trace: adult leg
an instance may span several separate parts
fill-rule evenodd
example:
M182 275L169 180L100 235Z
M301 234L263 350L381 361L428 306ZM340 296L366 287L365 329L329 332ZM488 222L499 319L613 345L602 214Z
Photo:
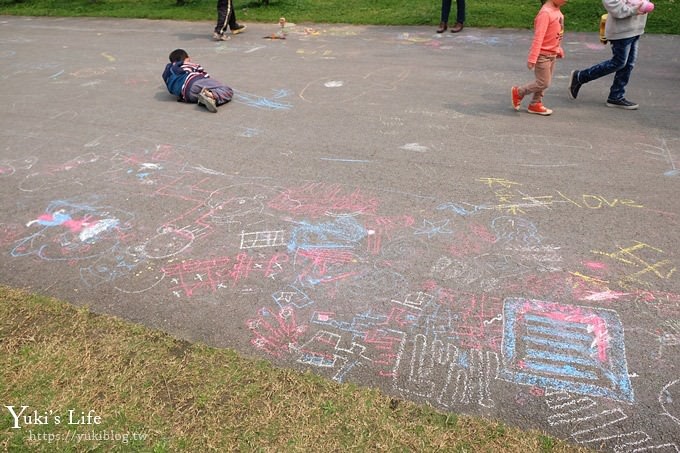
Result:
M465 10L465 0L457 0L457 23L464 24L465 22L466 17Z
M229 0L229 10L230 10L228 22L230 30L231 30L232 34L238 34L244 32L247 27L244 25L238 24L236 20L235 11L232 0Z
M455 23L451 30L452 33L456 33L462 31L464 27L465 17L465 0L456 0L457 8L457 18Z
M226 31L228 25L228 21L229 13L231 9L231 0L217 0L217 23L214 32L219 35L223 35Z
M440 26L436 33L441 33L445 31L448 27L448 21L450 13L451 5L452 0L442 0L441 12L440 17Z
M237 24L232 0L228 0L228 23L231 30L233 31L238 24Z

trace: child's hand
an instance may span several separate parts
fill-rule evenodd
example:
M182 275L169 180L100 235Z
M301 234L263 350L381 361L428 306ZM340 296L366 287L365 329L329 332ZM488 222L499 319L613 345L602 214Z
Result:
M564 50L560 47L557 51L557 53L556 57L560 59L563 58L564 58L565 54Z
M527 65L528 69L533 70L535 67L535 63L527 62Z

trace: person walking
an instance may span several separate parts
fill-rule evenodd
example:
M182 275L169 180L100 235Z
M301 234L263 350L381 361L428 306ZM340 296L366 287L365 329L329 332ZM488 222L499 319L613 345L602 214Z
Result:
M213 33L213 39L219 41L224 41L230 39L230 36L226 33L228 28L231 32L231 34L238 34L244 31L248 27L237 23L232 0L217 0L217 23Z
M448 28L448 22L452 4L452 0L442 0L440 23L439 28L435 31L438 33L444 33ZM455 24L451 29L451 33L457 33L463 30L465 19L465 0L456 0L457 10L457 15Z
M552 110L545 107L542 102L544 93L551 84L556 58L564 58L564 51L561 46L562 39L564 34L564 17L560 9L568 0L542 0L543 5L536 16L534 22L534 36L527 60L527 67L535 72L535 81L522 86L512 86L511 91L511 101L514 109L519 110L523 97L532 93L532 100L527 110L529 113L547 116L552 114Z
M607 11L607 17L605 27L605 37L611 43L612 58L585 69L572 71L569 80L568 91L570 99L576 99L582 85L610 74L615 73L605 106L631 110L638 109L639 105L625 98L625 91L638 56L638 46L640 37L644 32L647 19L647 15L642 6L644 2L632 5L623 0L602 0L603 5Z

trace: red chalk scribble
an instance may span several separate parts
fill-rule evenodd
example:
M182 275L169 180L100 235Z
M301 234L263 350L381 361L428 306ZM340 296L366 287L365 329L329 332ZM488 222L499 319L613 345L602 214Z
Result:
M277 253L269 257L251 256L246 253L240 253L235 257L223 257L201 260L186 260L179 263L163 267L162 271L173 285L172 290L177 295L183 294L187 297L192 297L198 294L212 293L221 288L233 288L249 277L262 278L271 278L283 270L283 264L288 261L288 255Z
M375 214L378 207L378 200L363 194L358 188L349 193L345 192L343 186L337 184L311 183L301 187L285 189L267 204L271 209L289 212L296 215L316 218L332 214Z
M285 307L277 312L273 312L266 308L261 308L258 312L258 317L247 321L246 324L253 335L251 343L255 347L276 357L280 357L295 350L299 340L306 330L307 326L298 325L294 310L289 307Z

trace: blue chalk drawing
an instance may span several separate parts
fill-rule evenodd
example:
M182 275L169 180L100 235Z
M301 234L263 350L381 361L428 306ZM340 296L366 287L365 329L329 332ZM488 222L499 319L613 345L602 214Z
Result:
M467 203L461 203L447 202L439 205L436 209L439 210L447 211L449 210L461 216L468 216L476 213L482 210L487 209L491 209L484 206L478 206ZM463 206L463 204L467 205L468 207Z
M307 222L298 222L298 226L293 229L288 246L288 251L293 252L298 249L304 249L306 250L318 248L335 249L350 249L355 247L367 234L366 229L361 225L351 216L339 216L335 221L316 224L311 224Z
M282 89L275 92L273 98L267 98L236 90L234 90L234 100L241 103L254 107L267 110L287 110L293 107L291 104L276 100L289 96L290 92L286 90Z
M504 301L504 328L502 346L502 366L498 378L515 383L567 391L592 396L609 398L631 403L635 400L629 377L625 353L623 328L616 312L605 309L586 307L519 298L509 298Z
M424 218L422 226L418 227L414 233L416 235L427 235L428 239L430 239L438 234L451 234L454 232L446 227L448 227L449 219L447 219L436 221L430 221Z

